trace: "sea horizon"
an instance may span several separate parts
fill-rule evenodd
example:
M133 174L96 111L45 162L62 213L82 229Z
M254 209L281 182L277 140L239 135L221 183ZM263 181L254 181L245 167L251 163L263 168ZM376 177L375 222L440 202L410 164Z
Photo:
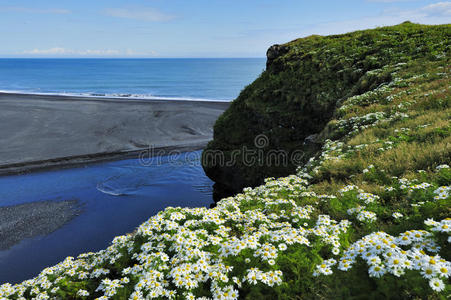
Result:
M5 93L72 96L83 97L104 97L109 98L153 100L197 100L232 101L246 85L250 84L264 70L265 58L116 58L77 58L0 58L0 92Z

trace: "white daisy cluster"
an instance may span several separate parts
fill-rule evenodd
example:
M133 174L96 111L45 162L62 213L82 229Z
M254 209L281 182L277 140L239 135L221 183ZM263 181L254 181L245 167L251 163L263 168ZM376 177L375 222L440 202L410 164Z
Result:
M375 213L370 211L365 210L365 207L359 205L359 206L347 210L348 215L352 215L350 216L357 214L356 218L361 222L368 223L370 223L376 221L377 217Z
M387 88L377 88L379 89L372 90L359 95L356 95L346 99L345 103L339 108L339 112L343 113L347 113L350 109L351 108L356 105L367 105L380 102L381 101L385 101L389 102L393 101L384 96L384 94L393 89Z
M403 216L403 214L398 212L394 212L392 215L393 218L398 219L402 218Z
M450 167L450 166L446 164L443 164L438 166L437 165L436 170L446 169L449 169Z
M359 190L359 188L357 186L353 185L348 185L344 187L339 190L339 193L343 195L344 193L355 190Z
M395 129L394 132L397 133L405 133L411 131L411 130L410 128L406 128L402 127L403 128Z
M342 119L337 122L338 127L347 131L354 133L359 132L360 130L368 128L374 124L378 124L380 120L387 119L389 116L384 112L376 112L372 113L369 113L363 116L359 116L351 117L347 119Z
M330 275L333 273L332 268L338 262L334 259L330 259L323 261L323 263L319 265L317 265L315 270L313 274L313 276L326 275Z
M431 230L432 231L443 233L445 233L449 235L451 235L451 218L447 218L439 222L435 221L432 219L427 219L425 222L426 225L432 227Z
M357 197L358 197L358 199L363 201L366 205L367 204L373 203L379 199L380 199L380 197L376 195L369 193L359 193Z
M221 201L216 208L168 208L150 219L139 227L134 235L119 236L114 239L110 247L97 253L82 254L76 259L69 257L61 263L45 270L36 278L14 286L4 284L0 289L0 297L22 297L29 294L36 299L56 296L60 291L59 284L62 280L82 283L76 294L80 297L92 297L83 284L88 279L93 279L99 282L95 292L99 299L108 299L118 294L126 287L132 290L131 299L155 298L159 297L172 298L179 294L186 298L197 297L197 287L208 285L212 297L216 299L235 299L239 296L238 289L244 284L253 285L259 283L269 286L279 285L282 281L283 275L276 264L279 255L296 245L311 246L310 238L332 247L334 253L340 252L340 235L346 232L350 224L346 219L338 222L325 215L319 215L310 229L306 221L310 221L315 210L311 205L298 206L294 200L289 200L279 197L279 192L299 195L306 190L307 181L297 176L290 176L276 180L267 180L266 185L253 189L246 189L245 193ZM128 267L119 271L114 269L115 263L125 258L131 261ZM243 257L247 267L241 268ZM254 209L246 209L247 205L252 204Z
M443 280L448 280L451 270L451 263L445 260L438 255L431 256L426 253L426 250L432 253L436 253L439 249L433 240L430 232L423 230L411 230L401 234L396 238L384 232L376 232L368 235L353 244L346 250L345 250L338 263L338 269L342 271L347 271L356 263L361 259L369 266L368 273L370 277L375 277L379 278L386 274L391 274L399 277L405 274L406 270L414 270L419 272L425 279L429 281L431 288L437 291L441 291L444 287ZM315 274L320 274L329 275L333 273L331 267L335 264L327 261L317 266ZM451 219L449 219L445 222L451 223Z
M398 87L401 85L405 87L414 82L415 80L421 77L414 77L407 79L396 77L389 83L385 83L373 90L368 91L362 94L353 96L346 99L340 107L338 111L341 113L346 113L350 111L353 107L358 106L365 106L377 103L390 103L399 98L407 94L406 90L394 93L396 87ZM379 70L386 70L393 67L388 65ZM401 68L399 64L399 66L393 66L395 70L400 70ZM367 74L370 74L376 70L368 71ZM390 71L392 75L396 75L396 72Z
M433 124L428 123L427 124L419 125L416 127L419 129L423 129L428 127L432 125Z
M420 184L416 184L410 185L408 190L409 192L413 192L415 190L425 190L431 186L431 184L426 182L424 182Z
M318 159L314 158L313 156L310 160L310 164L311 163L315 162L315 160L325 161L330 160L339 160L343 158L344 157L343 150L344 143L338 141L326 140L322 148L321 154L320 155Z
M374 169L375 168L374 165L370 164L372 165L370 165L361 172L364 173L364 174L370 172L370 170Z
M112 280L106 278L102 280L100 285L97 287L96 292L99 291L103 291L105 296L110 297L114 296L119 288L123 287L123 284L125 284L129 282L129 278L128 277L124 277L119 280L118 279Z
M359 220L361 222L372 222L376 221L377 218L376 213L370 211L362 210L357 214L357 220Z
M402 120L410 117L406 112L392 111L394 112L372 112L362 116L357 116L351 117L347 119L341 119L337 121L337 125L338 129L348 133L345 136L350 137L365 129L376 126L382 123L385 123L397 120Z
M435 200L446 199L450 196L451 186L442 186L433 191L435 195L434 198Z

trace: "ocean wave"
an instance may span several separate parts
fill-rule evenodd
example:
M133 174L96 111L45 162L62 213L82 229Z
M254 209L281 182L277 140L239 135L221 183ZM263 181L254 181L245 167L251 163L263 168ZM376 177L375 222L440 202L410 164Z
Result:
M77 93L55 92L37 92L14 90L0 90L0 93L15 94L25 95L54 96L80 97L88 98L123 99L149 100L156 100L179 101L195 101L218 102L228 102L233 101L230 99L210 99L206 98L186 97L172 97L156 96L149 94L143 94L121 93Z

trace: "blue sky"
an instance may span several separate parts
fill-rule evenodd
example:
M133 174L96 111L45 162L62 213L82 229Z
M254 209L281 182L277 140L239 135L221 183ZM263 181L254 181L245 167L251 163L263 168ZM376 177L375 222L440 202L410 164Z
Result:
M400 23L407 20L420 23L431 24L451 23L451 1L389 0L326 0L161 0L0 0L0 35L2 39L0 50L0 57L263 57L268 47L273 44L286 42L296 38L314 34L331 34Z

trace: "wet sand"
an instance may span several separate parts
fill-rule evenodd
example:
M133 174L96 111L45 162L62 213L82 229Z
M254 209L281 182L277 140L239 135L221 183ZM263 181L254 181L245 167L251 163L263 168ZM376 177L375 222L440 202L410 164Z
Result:
M77 206L77 200L69 200L67 201L50 201L36 202L12 206L0 207L0 251L5 250L24 239L48 234L56 230L71 220L79 214L80 210Z
M68 166L109 159L116 159L128 156L137 156L144 150L152 149L162 150L161 154L176 149L186 151L202 149L212 137L214 123L221 113L230 105L226 102L166 100L142 100L130 98L125 99L46 95L30 95L6 93L0 93L0 175L25 172L36 169Z

